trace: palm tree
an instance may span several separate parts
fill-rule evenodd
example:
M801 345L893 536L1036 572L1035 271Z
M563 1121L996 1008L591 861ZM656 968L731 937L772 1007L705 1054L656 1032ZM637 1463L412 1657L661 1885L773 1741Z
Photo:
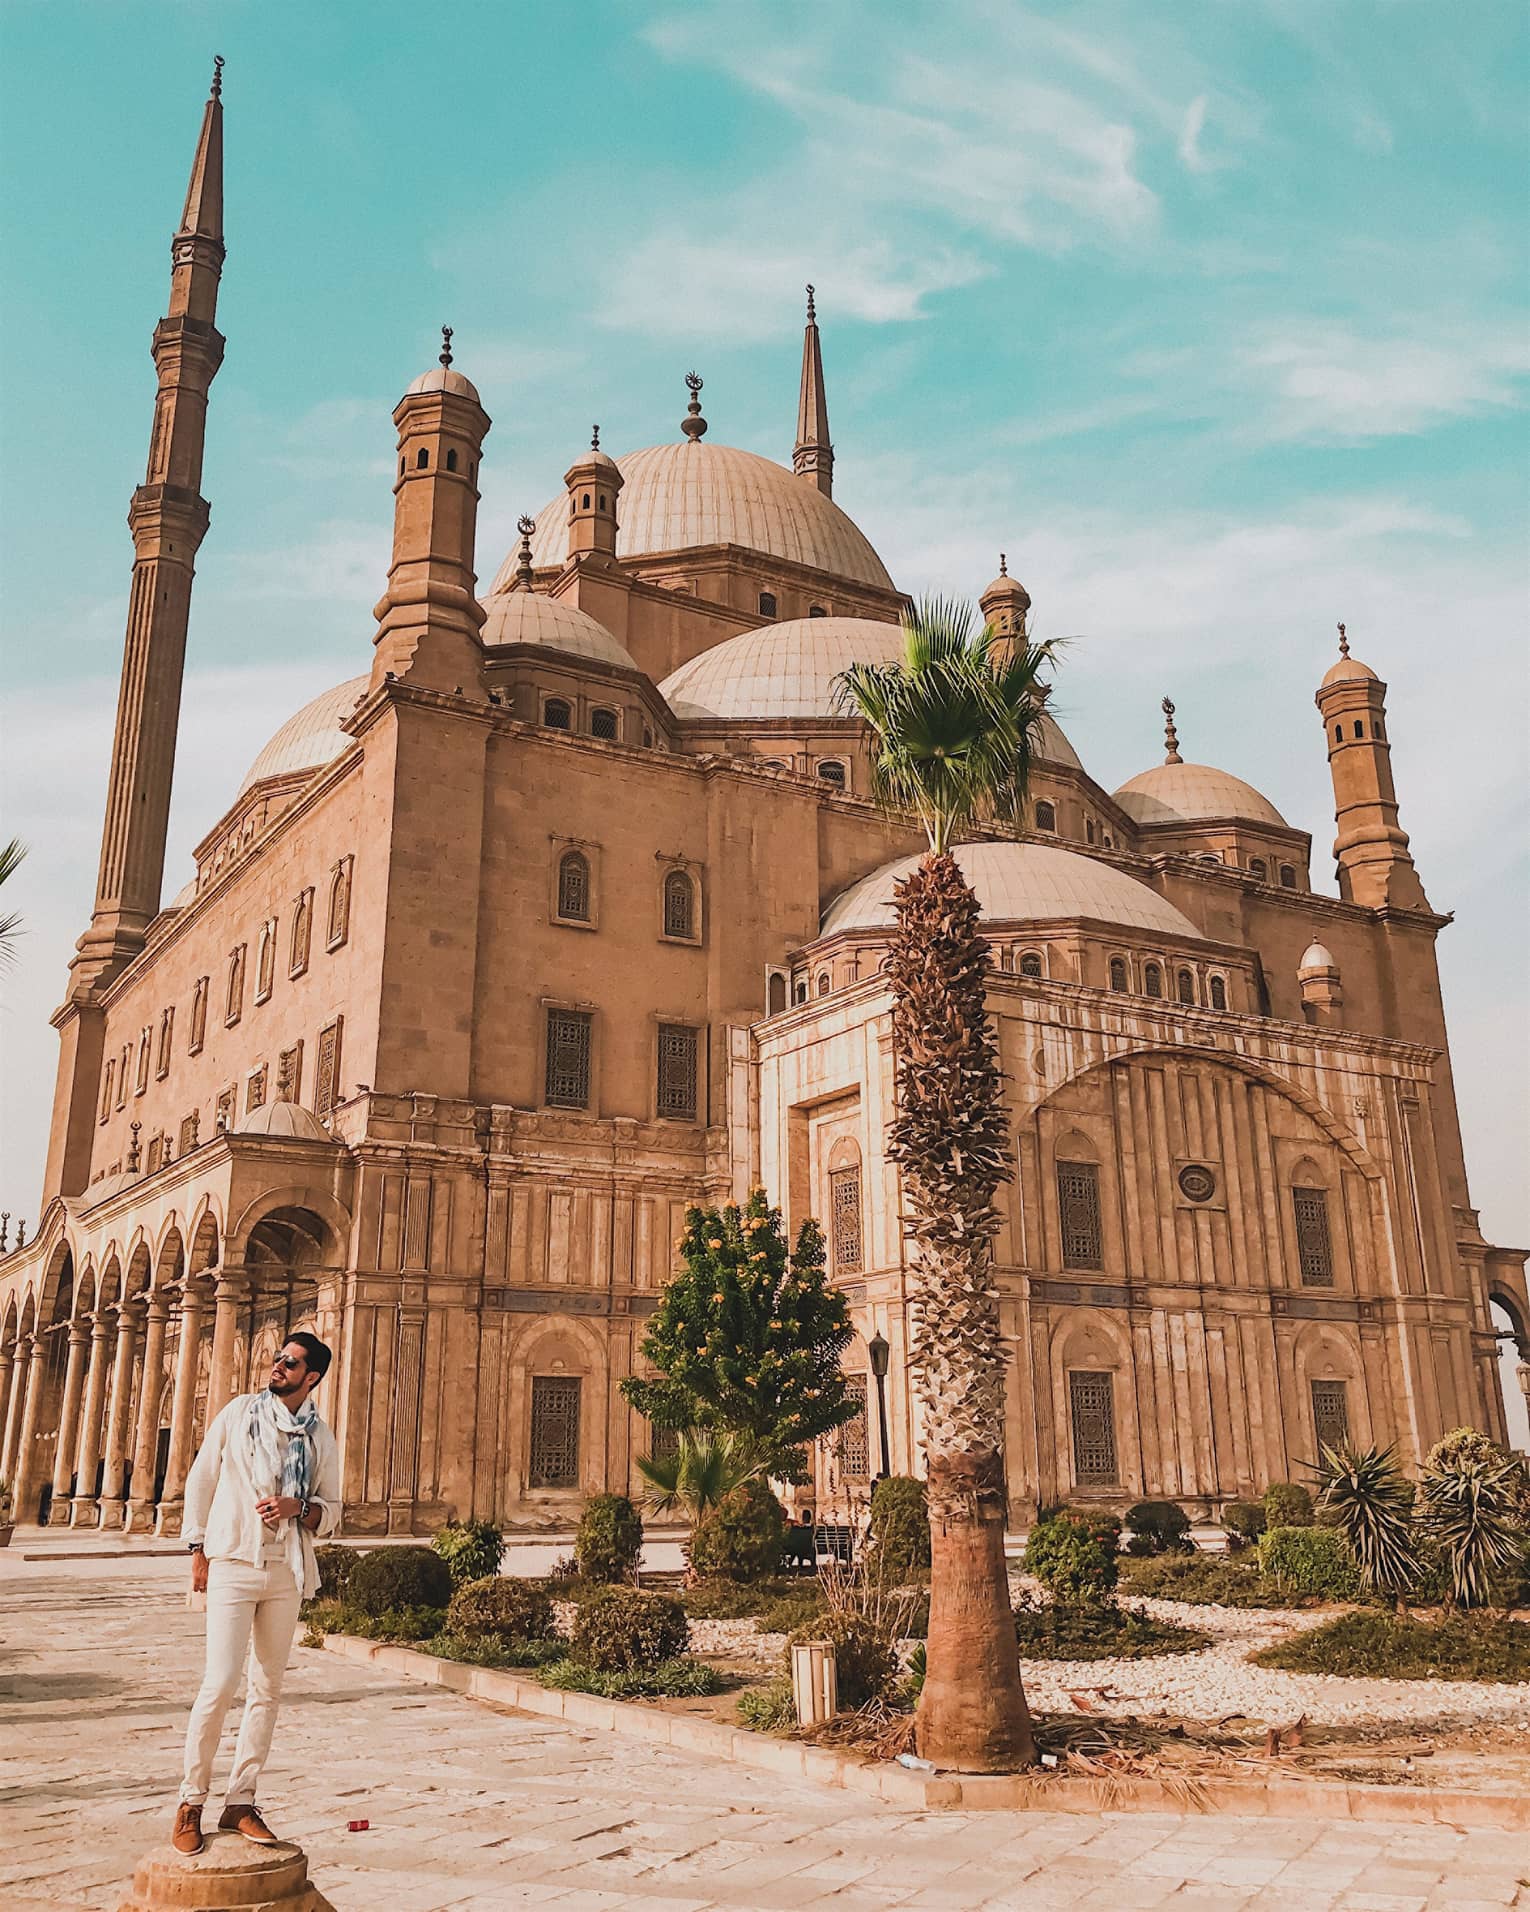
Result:
M20 912L10 912L0 917L0 968L7 968L15 961L15 944L20 933L21 917ZM0 848L0 884L4 883L16 872L26 855L26 847L15 838Z
M649 1485L645 1500L650 1510L661 1515L678 1511L685 1513L693 1527L732 1491L763 1474L765 1464L750 1441L736 1434L701 1429L680 1430L675 1448L667 1454L637 1458L637 1467Z
M896 924L889 959L897 1099L887 1150L902 1176L905 1228L918 1250L911 1272L912 1376L922 1409L932 1551L927 1667L915 1729L921 1753L943 1768L1000 1772L1034 1761L1034 1744L1021 1682L1003 1546L1007 1497L1002 1453L1005 1359L991 1261L991 1241L1000 1225L996 1191L1013 1173L997 1051L984 1009L991 952L979 931L979 904L950 849L958 834L983 820L1014 820L1024 801L1043 708L1042 672L1053 662L1054 647L977 628L969 605L929 599L905 615L903 654L895 663L852 666L838 681L842 708L865 719L874 739L873 790L887 811L919 817L930 851L896 890Z

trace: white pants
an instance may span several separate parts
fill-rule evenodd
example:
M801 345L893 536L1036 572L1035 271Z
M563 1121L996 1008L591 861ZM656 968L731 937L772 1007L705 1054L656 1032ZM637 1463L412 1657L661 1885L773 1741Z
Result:
M226 1798L228 1804L254 1803L258 1778L269 1754L283 1681L301 1604L301 1592L284 1558L256 1567L222 1558L209 1561L205 1673L188 1723L181 1801L199 1805L205 1802L224 1721L248 1662L245 1701Z

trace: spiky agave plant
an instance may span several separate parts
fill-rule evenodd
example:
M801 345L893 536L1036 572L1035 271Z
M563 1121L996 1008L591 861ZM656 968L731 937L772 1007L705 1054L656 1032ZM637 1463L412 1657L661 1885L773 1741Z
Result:
M1413 1521L1415 1488L1397 1464L1394 1445L1361 1449L1344 1443L1323 1447L1318 1468L1318 1510L1329 1515L1350 1544L1364 1585L1372 1591L1393 1596L1399 1612L1405 1610L1407 1595L1417 1579L1420 1565Z
M930 852L895 890L896 922L886 969L892 993L897 1108L887 1149L901 1176L905 1230L917 1248L911 1271L912 1376L922 1410L932 1549L928 1668L919 1703L917 1734L920 1751L941 1766L964 1771L1007 1770L1034 1760L1034 1746L1019 1671L1003 1548L1006 1496L1002 1450L1006 1358L991 1264L991 1242L1001 1223L995 1194L1013 1172L997 1049L985 1012L990 950L979 929L979 903L950 848L974 822L1019 816L1044 711L1040 677L1054 649L977 627L971 607L938 598L905 615L903 655L891 664L852 666L838 681L841 708L864 719L873 736L873 792L888 812L919 817Z
M1523 1557L1527 1539L1516 1517L1520 1464L1509 1458L1497 1460L1478 1454L1462 1453L1446 1458L1425 1472L1422 1481L1422 1521L1426 1531L1450 1564L1452 1604L1467 1608L1493 1604L1495 1580Z

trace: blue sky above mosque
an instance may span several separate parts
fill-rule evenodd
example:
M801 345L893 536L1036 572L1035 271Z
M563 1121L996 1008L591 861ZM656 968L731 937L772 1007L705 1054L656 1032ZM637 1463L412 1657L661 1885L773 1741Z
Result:
M17 896L32 926L0 1025L12 1079L36 1084L6 1110L5 1159L27 1197L37 1184L64 961L89 911L131 553L122 518L146 451L154 381L146 349L167 290L168 250L214 50L226 54L228 259L219 312L229 351L213 392L205 486L214 519L199 562L167 895L263 740L308 696L366 667L391 522L391 408L446 323L495 423L485 450L479 574L487 582L598 417L613 453L678 438L689 366L703 372L710 439L790 461L804 281L817 284L837 460L834 491L905 589L981 590L1003 548L1032 593L1041 634L1076 633L1056 705L1083 763L1109 789L1161 756L1160 696L1174 695L1186 755L1243 775L1315 839L1314 886L1326 890L1332 804L1313 692L1344 616L1357 652L1387 678L1402 813L1430 897L1462 919L1441 943L1472 1181L1491 1236L1525 1238L1523 1072L1500 1067L1508 1043L1524 1053L1525 372L1524 9L1480 0L1463 16L1412 3L1114 6L457 6L448 18L396 4L58 4L0 15L6 304L0 558L9 699L4 826L38 845Z

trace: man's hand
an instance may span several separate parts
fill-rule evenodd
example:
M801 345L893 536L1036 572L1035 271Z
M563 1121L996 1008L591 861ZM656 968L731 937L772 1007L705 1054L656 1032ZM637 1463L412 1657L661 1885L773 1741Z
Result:
M207 1592L209 1576L209 1562L205 1553L199 1552L192 1555L192 1589L194 1593L201 1594Z
M301 1502L294 1496L269 1496L257 1502L257 1511L265 1525L274 1526L282 1519L296 1518L301 1512Z

